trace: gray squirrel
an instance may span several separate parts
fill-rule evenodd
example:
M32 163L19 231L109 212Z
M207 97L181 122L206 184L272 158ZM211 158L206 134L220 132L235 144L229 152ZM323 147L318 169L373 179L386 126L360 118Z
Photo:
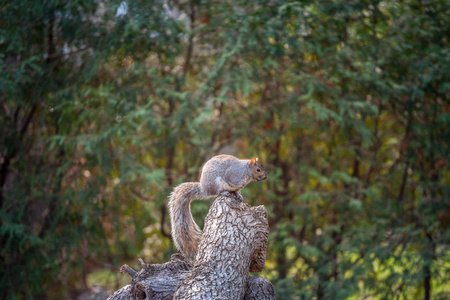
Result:
M217 155L208 160L203 166L199 182L187 182L176 186L170 195L168 203L172 230L172 238L177 249L186 256L193 259L197 252L197 248L200 242L202 232L194 220L191 213L190 204L194 199L202 199L219 195L224 192L234 192L242 200L240 190L246 186L250 181L261 181L266 179L267 175L257 158L247 159L239 159L230 155Z

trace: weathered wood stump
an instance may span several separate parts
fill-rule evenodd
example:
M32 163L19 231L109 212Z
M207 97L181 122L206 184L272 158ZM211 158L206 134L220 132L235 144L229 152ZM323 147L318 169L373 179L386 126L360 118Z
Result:
M122 266L121 270L132 276L132 283L113 294L109 299L113 300L138 299L275 299L275 293L272 285L267 279L257 276L249 276L249 272L261 272L264 266L269 230L267 218L267 212L263 206L253 207L242 202L240 197L232 193L224 193L216 198L205 220L205 226L202 238L194 265L182 255L177 253L172 256L169 262L161 265L149 265L141 261L142 270L137 273L126 265Z

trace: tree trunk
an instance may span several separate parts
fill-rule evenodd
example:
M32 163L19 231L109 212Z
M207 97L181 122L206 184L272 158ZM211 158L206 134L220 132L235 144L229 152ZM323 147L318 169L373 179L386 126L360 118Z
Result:
M126 265L120 269L132 276L132 283L113 294L109 300L145 299L275 299L275 293L272 285L267 279L257 276L249 276L249 272L260 272L264 268L269 229L267 218L267 212L263 206L253 207L242 202L239 196L232 193L226 193L216 198L205 220L205 226L194 266L180 254L174 254L167 263L160 265L148 265L141 261L143 269L137 273Z

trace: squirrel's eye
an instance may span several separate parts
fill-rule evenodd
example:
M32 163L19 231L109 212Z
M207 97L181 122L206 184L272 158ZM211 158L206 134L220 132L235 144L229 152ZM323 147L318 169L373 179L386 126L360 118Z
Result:
M258 168L255 170L258 172L262 171Z

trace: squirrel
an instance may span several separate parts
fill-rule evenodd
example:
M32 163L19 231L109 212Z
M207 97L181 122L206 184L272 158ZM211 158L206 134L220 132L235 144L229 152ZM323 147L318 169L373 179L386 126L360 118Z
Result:
M177 249L186 256L192 259L195 257L199 243L201 238L202 232L194 220L191 213L190 204L194 199L202 199L219 195L224 192L234 192L242 201L242 198L239 191L252 181L262 181L267 179L267 174L263 167L256 158L242 160L230 155L216 155L206 162L202 168L201 174L199 182L189 182L183 183L175 187L170 195L168 204L172 231L172 238Z

